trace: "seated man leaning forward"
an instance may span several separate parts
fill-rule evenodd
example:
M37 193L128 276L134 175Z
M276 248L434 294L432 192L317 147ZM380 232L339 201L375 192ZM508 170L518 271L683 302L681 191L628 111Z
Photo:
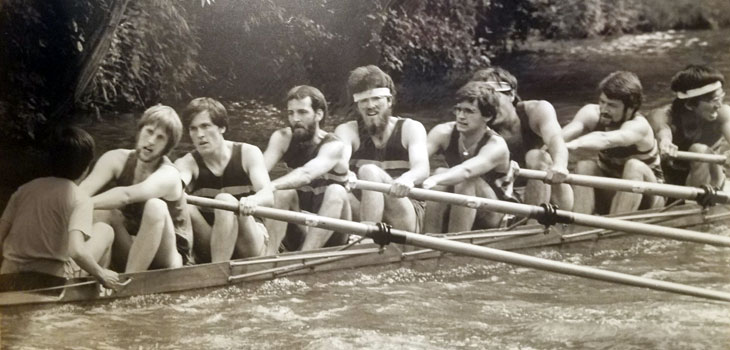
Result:
M351 170L356 172L358 179L391 184L389 195L371 191L355 191L361 197L350 195L354 216L359 212L359 221L378 222L383 221L396 228L420 233L424 206L423 202L406 198L411 188L416 184L420 184L429 174L429 163L426 145L426 131L421 123L412 119L393 116L391 109L394 99L394 85L389 75L376 66L370 65L357 68L351 72L348 81L348 91L353 97L360 118L341 124L336 128L335 133L349 147L345 148L345 159L349 159Z
M57 131L49 141L49 157L48 161L50 176L35 179L21 186L11 197L0 219L0 252L2 257L0 271L0 292L44 288L63 284L69 276L70 259L108 288L116 289L120 286L117 273L105 268L109 263L113 233L109 225L101 223L92 225L93 205L89 197L76 186L87 173L94 153L94 140L88 133L76 127L67 127Z
M135 149L117 149L109 151L101 156L91 173L81 184L81 188L89 194L97 194L92 197L95 209L109 210L107 218L116 232L112 258L118 267L125 266L125 272L136 272L154 268L166 268L179 267L191 262L192 233L188 211L179 173L166 155L176 146L182 136L182 124L176 112L169 106L157 105L146 109L138 123ZM102 193L97 192L111 184L116 186Z
M496 117L500 102L499 94L489 85L483 82L469 82L456 92L456 103L453 108L454 121L437 125L428 133L428 152L430 156L439 153L443 154L448 168L438 168L435 173L423 182L423 188L430 189L447 190L446 185L451 186L451 192L465 195L518 202L513 190L513 168L506 141L487 126L490 120ZM499 227L503 214L460 206L451 205L448 218L448 232L460 232L475 229ZM449 206L435 202L429 202L426 208L425 232L443 232L443 222L445 211Z
M568 141L567 146L570 151L580 157L581 153L598 152L598 159L584 159L577 162L576 173L585 175L602 176L649 182L663 182L657 144L651 126L645 118L637 113L642 101L642 87L638 78L633 72L619 71L610 74L599 83L600 95L598 104L590 104L580 108L572 122L565 126L563 134ZM607 207L596 207L603 203L610 204L610 213L624 213L636 211L640 208L650 208L664 206L664 197L651 195L643 196L639 193L604 191L582 186L575 186L575 212L591 214L595 211L605 214Z
M539 180L528 180L525 189L524 202L530 204L540 204L550 202L565 210L571 210L573 206L573 191L568 184L562 183L568 175L568 150L565 146L555 110L550 102L543 100L529 100L523 101L517 93L517 78L509 72L499 67L478 70L472 77L471 81L482 81L493 86L503 101L499 106L497 117L489 121L489 127L505 139L512 159L525 168L547 171L550 186Z
M269 171L281 160L290 169L289 173L272 181L270 186L274 191L276 207L287 210L303 211L337 219L351 220L351 211L347 191L344 186L348 178L348 165L343 156L345 145L336 136L321 129L320 124L328 114L327 103L322 93L314 87L303 85L292 88L286 98L289 127L279 129L272 134L263 157ZM328 246L347 244L348 235L314 227L309 228L305 226L300 229L306 234L301 249L308 250ZM266 220L270 235L269 254L275 253L286 232L287 222L273 220Z
M211 98L196 98L190 102L183 113L183 119L188 128L195 150L178 159L175 164L180 171L183 182L187 185L187 191L191 194L240 204L242 209L258 206L273 206L273 194L269 187L269 179L262 153L258 147L250 144L225 140L223 136L228 126L227 111L221 103ZM267 230L260 219L249 215L247 211L238 214L228 211L190 205L189 209L194 232L196 257L202 262L219 262L237 258L260 256L265 253L268 237Z
M672 103L653 111L649 119L655 131L661 153L668 157L661 160L666 181L673 184L699 187L705 185L722 188L725 183L725 169L730 163L730 157L726 158L726 164L714 164L703 162L690 162L672 159L678 150L700 153L730 155L730 106L724 103L724 75L712 67L701 65L691 65L674 75L670 87L677 94Z

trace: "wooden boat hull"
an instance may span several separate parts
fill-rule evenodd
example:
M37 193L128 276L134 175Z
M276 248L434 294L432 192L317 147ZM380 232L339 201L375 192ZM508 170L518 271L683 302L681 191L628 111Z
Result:
M341 246L306 252L292 252L272 256L235 260L228 262L203 264L171 269L164 269L121 275L130 279L128 284L118 292L111 291L88 279L75 279L67 281L66 285L40 292L13 292L0 294L0 306L58 303L104 300L151 294L176 292L233 285L251 281L271 280L280 277L397 263L437 258L445 253L426 249L417 250L394 244L382 248L372 243L361 243L344 250ZM445 238L507 250L518 250L557 246L625 235L621 232L560 224L547 229L540 225L525 225L512 230L498 229L476 231L446 236ZM666 210L649 210L619 217L623 219L679 228L693 227L730 220L730 205L720 205L704 210L693 204L686 204Z

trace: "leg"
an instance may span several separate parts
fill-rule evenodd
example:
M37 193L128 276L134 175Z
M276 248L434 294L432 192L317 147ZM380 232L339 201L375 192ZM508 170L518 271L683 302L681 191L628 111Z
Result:
M264 219L264 224L269 234L269 242L266 248L265 255L273 255L278 253L279 247L287 232L288 222L270 219ZM275 203L274 208L295 211L299 211L299 198L296 190L277 190L274 194L274 199Z
M114 233L113 237L113 241L110 253L111 262L110 264L111 268L117 271L124 271L133 241L132 237L128 231L125 224L125 219L120 210L95 210L94 215L94 221L97 222L108 223L112 228Z
M337 184L332 184L327 187L325 191L324 196L320 210L318 211L318 215L333 218L347 220L351 220L351 210L349 205L348 194L345 188ZM323 247L332 235L334 231L313 227L309 227L301 250L309 250Z
M89 239L84 243L84 247L93 257L100 266L108 268L111 260L111 247L114 241L114 232L111 226L104 223L98 222L93 225L93 233Z
M265 255L268 238L268 233L264 224L258 221L252 216L246 216L240 215L236 218L237 224L237 236L235 242L235 248L233 252L233 258L245 258Z
M575 197L573 211L580 213L593 214L595 210L595 192L592 187L580 186L573 186L574 195ZM596 176L603 176L603 171L599 168L596 160L580 160L576 166L576 173L578 174Z
M444 232L443 220L446 215L449 205L439 202L429 201L426 205L424 219L424 232L431 233L440 233ZM434 190L441 191L448 191L448 186L437 186L432 189ZM438 174L448 170L445 168L439 168L434 171L434 174Z
M374 191L362 191L360 207L360 220L370 222L378 222L383 221L383 217L385 206L385 201L386 195L382 193ZM358 172L358 179L369 181L384 183L391 183L392 179L385 171L374 165L369 164L361 167Z
M476 209L460 206L452 205L450 211L448 232L464 232L472 229L478 215L484 226L491 227L497 227L501 220L503 214L483 210L478 212ZM493 189L481 178L476 177L454 186L454 193L491 199L497 199L497 196Z
M656 183L657 179L650 167L642 161L635 159L629 159L624 166L622 177L622 179L638 181L651 182ZM638 210L642 199L642 194L621 191L616 193L612 201L610 213L613 214L634 212Z
M216 262L229 261L233 255L236 242L238 238L238 221L235 213L223 210L216 209L214 212L215 218L211 233L211 261ZM220 193L214 199L238 204L238 200L230 194L224 193Z
M143 215L139 230L130 249L125 272L137 272L147 270L155 261L155 267L177 267L182 266L182 258L175 248L175 240L173 224L165 202L156 198L148 200L145 204Z
M708 184L717 187L721 186L725 179L725 175L723 170L722 165L706 163L704 162L691 162L690 167L689 174L686 181L686 185L689 186L699 187ZM714 154L710 148L703 144L694 144L689 148L689 152Z
M211 262L211 243L212 227L201 213L199 207L192 205L188 205L188 210L190 214L191 221L193 232L193 238L194 240L193 247L196 263L204 263Z
M524 200L526 204L537 205L548 202L550 200L551 192L551 187L540 180L531 180L533 179L527 181L524 193ZM535 149L528 151L525 157L527 169L546 171L552 166L552 159L548 153L539 149Z

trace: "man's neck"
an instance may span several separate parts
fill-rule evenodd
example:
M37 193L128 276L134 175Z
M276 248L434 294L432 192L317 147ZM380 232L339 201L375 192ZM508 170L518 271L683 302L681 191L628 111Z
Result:
M396 118L392 116L388 116L388 121L385 127L382 132L370 136L373 141L377 146L381 146L387 142L391 135L394 130L396 122Z
M461 140L464 147L468 149L472 147L476 143L480 141L489 128L485 126L474 130L466 131L461 133Z
M232 152L232 146L230 141L224 140L220 143L220 147L219 147L211 151L212 152L200 153L205 163L210 167L218 168L218 167L227 165L230 159Z

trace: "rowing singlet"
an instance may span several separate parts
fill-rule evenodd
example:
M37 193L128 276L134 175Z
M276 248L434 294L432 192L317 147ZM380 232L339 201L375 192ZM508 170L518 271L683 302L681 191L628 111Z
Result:
M495 171L494 170L481 175L481 178L492 188L499 199L518 203L520 202L513 190L514 174L512 164L510 164L510 168L507 173ZM475 156L484 145L493 137L500 137L497 133L490 129L486 132L476 145L476 150L475 154L465 155L459 151L459 140L460 134L454 125L447 148L443 151L445 160L449 167L455 166Z
M297 190L299 197L300 209L313 213L317 213L319 211L326 188L331 184L339 184L344 186L348 178L347 172L343 173L339 173L332 169L327 173L320 177L315 179L309 184L298 188ZM302 166L316 157L321 147L326 143L339 140L333 133L327 133L318 145L314 145L308 144L307 148L292 141L282 157L282 161L286 164L290 171Z
M660 163L659 151L657 142L655 139L652 146L648 151L640 151L636 145L616 147L599 151L599 159L598 164L600 168L610 176L620 178L622 175L625 163L630 159L637 159L647 164L654 173L659 182L663 182L663 174ZM606 131L604 127L599 126L595 131Z
M191 251L193 244L192 228L189 215L187 211L187 203L186 198L183 194L178 200L169 201L161 198L167 205L168 210L173 222L174 230L176 234L177 251L182 255L184 263L188 263L191 258ZM121 209L121 211L125 218L127 228L130 235L137 235L144 211L145 202L130 203ZM129 186L134 185L134 177L137 160L136 152L132 151L129 155L121 173L116 182L118 186ZM173 166L173 163L165 156L161 162L160 166L166 165Z
M220 193L228 193L232 195L237 199L254 193L250 178L243 168L241 160L242 154L242 145L239 143L234 143L232 147L231 157L221 176L215 175L207 166L197 150L192 152L193 157L198 167L198 176L188 186L188 191L193 195L209 198L213 198ZM204 207L200 207L200 211L208 223L212 225L214 217L212 208Z
M402 124L407 119L399 117L392 133L383 148L376 148L364 125L358 122L358 134L360 141L360 146L352 155L350 161L350 168L353 172L357 173L360 167L367 164L374 164L387 172L392 178L396 178L409 170L410 166L408 150L402 146Z

